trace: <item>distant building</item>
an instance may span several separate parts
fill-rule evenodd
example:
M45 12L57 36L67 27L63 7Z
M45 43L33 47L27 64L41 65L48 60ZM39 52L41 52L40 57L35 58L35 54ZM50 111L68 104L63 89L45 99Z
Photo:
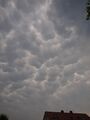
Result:
M81 113L74 113L71 111L68 113L67 113L62 110L61 112L45 112L43 119L44 120L90 120L90 118L87 114Z

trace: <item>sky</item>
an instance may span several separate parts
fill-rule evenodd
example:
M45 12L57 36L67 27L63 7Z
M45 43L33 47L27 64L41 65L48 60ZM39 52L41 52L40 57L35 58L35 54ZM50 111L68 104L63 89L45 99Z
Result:
M10 120L42 120L45 111L59 111L63 110L68 112L70 109L74 112L81 112L86 113L90 115L90 21L86 21L86 15L85 10L86 0L0 0L0 113L4 113L7 114Z

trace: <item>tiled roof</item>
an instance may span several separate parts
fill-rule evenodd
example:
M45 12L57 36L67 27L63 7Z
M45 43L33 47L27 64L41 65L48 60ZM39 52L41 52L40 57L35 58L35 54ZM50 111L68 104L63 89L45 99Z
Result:
M79 113L72 113L71 111L68 113L62 111L60 112L45 112L43 120L90 120L90 118L87 114Z

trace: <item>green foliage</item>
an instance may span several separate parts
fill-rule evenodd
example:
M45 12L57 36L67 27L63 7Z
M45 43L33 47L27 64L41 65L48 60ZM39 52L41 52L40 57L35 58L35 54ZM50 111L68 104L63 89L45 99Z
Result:
M90 0L88 0L86 8L86 14L87 12L86 19L86 20L90 20Z
M0 116L0 120L8 120L8 118L5 114L1 114Z

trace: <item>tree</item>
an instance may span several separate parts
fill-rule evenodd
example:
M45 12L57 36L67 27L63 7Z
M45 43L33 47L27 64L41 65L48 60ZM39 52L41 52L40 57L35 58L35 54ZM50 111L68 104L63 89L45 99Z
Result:
M87 16L86 15L86 20L90 20L90 0L88 0L86 8Z
M8 120L8 118L5 114L1 114L0 116L0 120Z

